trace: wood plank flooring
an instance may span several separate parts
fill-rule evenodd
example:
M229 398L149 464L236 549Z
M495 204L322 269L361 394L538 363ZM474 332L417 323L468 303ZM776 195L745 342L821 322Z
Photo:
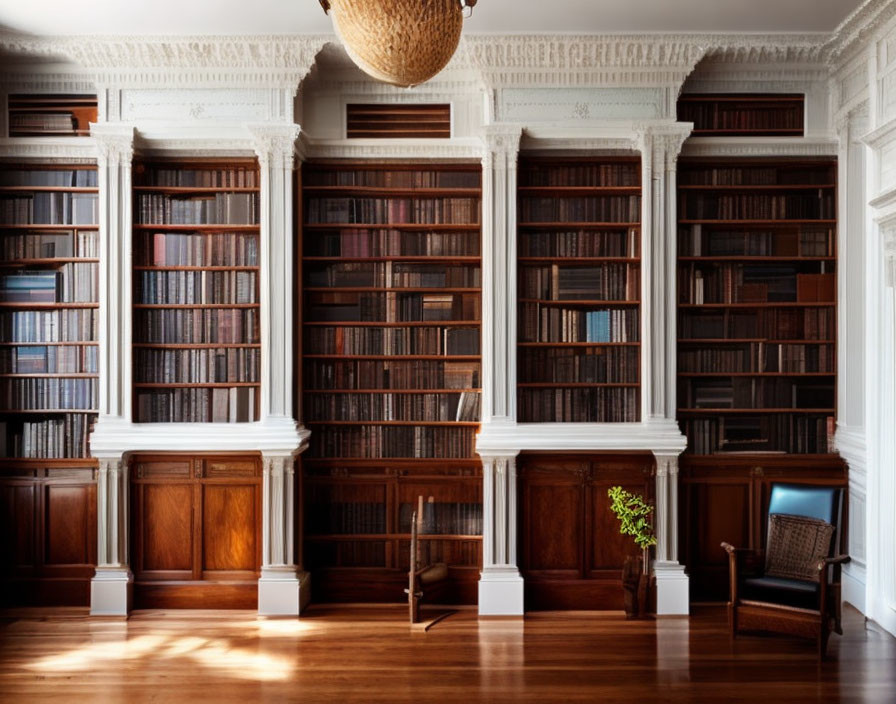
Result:
M896 702L896 640L852 609L846 609L844 637L831 636L828 661L818 664L813 643L782 637L745 636L729 640L723 608L697 607L692 617L626 622L620 613L545 612L529 614L524 620L478 620L474 610L457 611L425 631L407 624L405 607L312 606L301 619L262 619L247 611L138 611L128 620L90 618L79 609L22 610L0 619L0 701L199 702L462 702L731 702Z

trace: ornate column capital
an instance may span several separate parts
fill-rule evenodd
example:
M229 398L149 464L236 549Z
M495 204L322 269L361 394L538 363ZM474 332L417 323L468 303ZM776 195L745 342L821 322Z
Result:
M665 171L674 171L684 142L690 135L693 129L693 123L675 123L646 124L639 127L635 144L645 160L649 157L650 162L655 170L665 167Z
M260 166L264 169L273 168L287 171L292 170L295 162L296 150L296 142L301 131L300 126L295 124L285 124L283 125L253 125L248 128L254 140L253 148L259 158Z
M484 149L484 160L483 164L485 168L509 168L516 165L519 151L522 129L520 125L496 123L483 127L482 138Z
M882 242L882 253L884 258L885 274L885 284L889 287L896 288L896 214L892 218L880 223Z
M121 164L130 164L133 159L136 130L133 126L129 125L102 123L90 123L90 134L96 146L98 159L110 166L117 166Z

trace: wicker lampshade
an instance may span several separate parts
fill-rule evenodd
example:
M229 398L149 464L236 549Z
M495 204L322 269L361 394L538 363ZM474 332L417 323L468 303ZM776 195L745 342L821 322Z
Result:
M463 3L459 0L321 0L324 9L329 11L336 32L354 63L373 78L391 84L406 87L417 85L433 77L448 63L458 46L463 22L463 5L472 6L476 1Z

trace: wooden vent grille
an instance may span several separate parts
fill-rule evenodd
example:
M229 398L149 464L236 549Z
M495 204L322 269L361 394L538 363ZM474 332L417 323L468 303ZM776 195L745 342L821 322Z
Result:
M97 96L89 95L32 94L30 95L11 95L8 102L9 118L9 137L46 136L85 136L89 134L89 122L97 122Z
M450 138L451 127L450 120L450 104L379 105L363 104L348 104L347 109L347 138Z
M694 123L693 136L802 136L804 132L804 96L800 94L683 94L678 100L678 120Z

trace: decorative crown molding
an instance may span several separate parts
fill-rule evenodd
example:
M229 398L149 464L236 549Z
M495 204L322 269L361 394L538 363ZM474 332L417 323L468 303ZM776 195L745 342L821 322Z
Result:
M896 17L896 4L890 0L866 0L866 2L849 15L833 32L830 39L824 46L824 51L830 63L837 63L843 59L855 49L866 46L870 38L880 30L890 21Z
M199 80L220 85L297 86L311 68L319 51L333 37L326 35L167 36L76 36L34 37L5 34L0 37L0 49L13 53L45 57L62 57L93 73L99 84L157 84L170 86Z

